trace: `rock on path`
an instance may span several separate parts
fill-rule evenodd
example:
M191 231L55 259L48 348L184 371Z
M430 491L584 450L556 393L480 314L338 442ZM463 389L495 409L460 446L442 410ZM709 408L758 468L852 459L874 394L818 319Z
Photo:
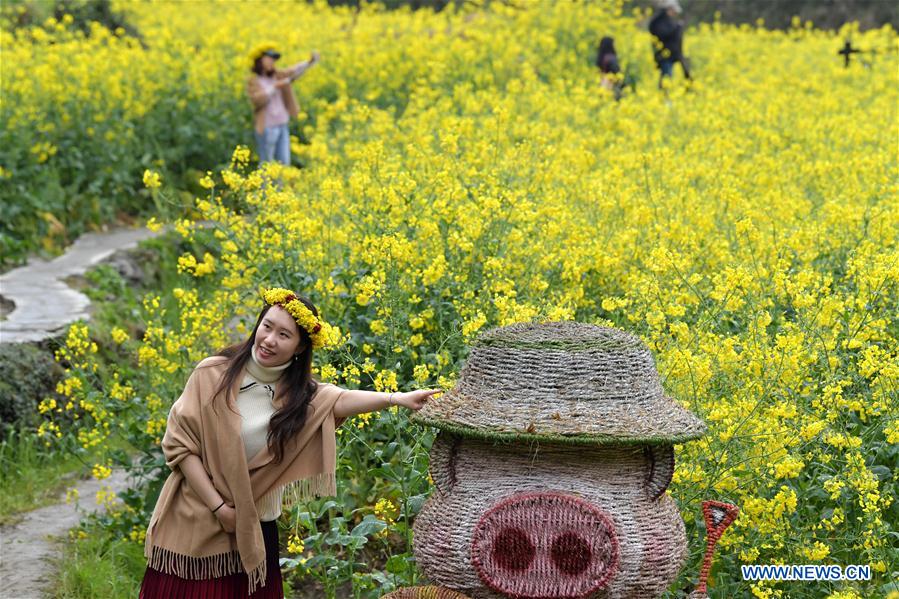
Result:
M103 481L92 479L79 482L76 486L78 490L78 500L70 504L63 502L28 512L20 522L0 529L0 597L7 599L39 599L49 594L52 577L55 573L52 558L57 555L57 549L54 545L54 538L66 535L70 529L78 524L84 512L93 512L104 509L96 504L95 494L103 486L108 486L116 493L127 489L127 473L119 470Z
M88 233L78 238L63 255L49 261L33 258L24 266L10 271L0 276L0 293L6 299L14 302L15 307L5 320L0 322L0 343L35 342L59 335L67 325L80 318L89 318L89 299L82 293L69 287L63 280L67 277L82 274L117 251L134 247L139 241L161 234L165 228L156 234L145 228L122 228L103 233Z

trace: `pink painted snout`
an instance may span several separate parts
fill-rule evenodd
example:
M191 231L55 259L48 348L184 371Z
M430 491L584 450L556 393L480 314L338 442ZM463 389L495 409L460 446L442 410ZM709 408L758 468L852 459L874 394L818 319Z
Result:
M485 584L499 593L521 599L553 597L574 599L584 597L606 586L617 571L619 564L619 547L612 520L603 510L580 498L559 492L518 493L504 499L485 512L475 527L471 548L471 556L474 567Z

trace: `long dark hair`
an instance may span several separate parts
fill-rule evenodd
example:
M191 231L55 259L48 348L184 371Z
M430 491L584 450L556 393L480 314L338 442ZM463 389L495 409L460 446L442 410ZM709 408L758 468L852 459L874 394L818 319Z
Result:
M598 49L596 64L601 67L603 59L606 54L616 54L614 46L614 38L606 36L601 39Z
M259 75L264 75L263 71L262 62L263 55L256 58L251 69L251 71Z
M282 374L278 388L278 395L284 398L283 406L271 416L267 440L276 463L282 462L285 444L302 429L305 423L308 406L318 386L318 382L312 378L312 343L308 334L302 327L296 326L302 343L306 346L302 353L298 354ZM216 408L216 399L224 394L225 398L251 357L252 350L259 325L271 306L265 305L260 312L252 332L245 341L224 348L215 355L229 358L230 362L213 397L213 407ZM296 296L317 318L319 312L307 298ZM226 406L234 411L233 407L230 403Z

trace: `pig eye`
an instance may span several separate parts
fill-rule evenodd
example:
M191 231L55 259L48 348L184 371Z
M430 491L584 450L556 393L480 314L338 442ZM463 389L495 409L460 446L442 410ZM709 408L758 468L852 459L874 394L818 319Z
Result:
M675 463L673 446L669 445L653 445L644 447L644 455L648 463L648 471L646 481L646 490L652 500L656 500L660 498L668 487L672 479Z
M450 434L439 432L433 443L429 455L429 472L438 491L444 494L449 493L456 483L456 459L461 443L461 437Z

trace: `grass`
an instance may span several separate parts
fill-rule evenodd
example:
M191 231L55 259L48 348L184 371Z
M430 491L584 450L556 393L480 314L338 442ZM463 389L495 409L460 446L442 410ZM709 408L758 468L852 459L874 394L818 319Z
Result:
M9 525L18 520L17 516L21 513L59 502L61 494L71 481L90 471L90 464L82 457L63 450L47 450L29 429L22 428L10 428L0 443L0 525Z
M128 539L116 538L101 526L92 523L80 535L73 531L67 545L59 548L60 557L54 560L55 579L52 585L53 590L49 597L56 599L119 599L123 597L137 597L146 566L142 543L136 543ZM309 599L323 597L324 592L318 582L311 579L299 580L288 575L284 579L284 596L293 599ZM353 597L349 585L344 584L338 591L337 597L343 598Z
M142 545L126 538L114 538L99 525L95 531L89 528L81 535L74 534L67 546L60 548L60 557L55 560L53 566L56 572L56 579L52 585L53 590L50 596L56 599L119 599L123 597L137 597L146 564Z

